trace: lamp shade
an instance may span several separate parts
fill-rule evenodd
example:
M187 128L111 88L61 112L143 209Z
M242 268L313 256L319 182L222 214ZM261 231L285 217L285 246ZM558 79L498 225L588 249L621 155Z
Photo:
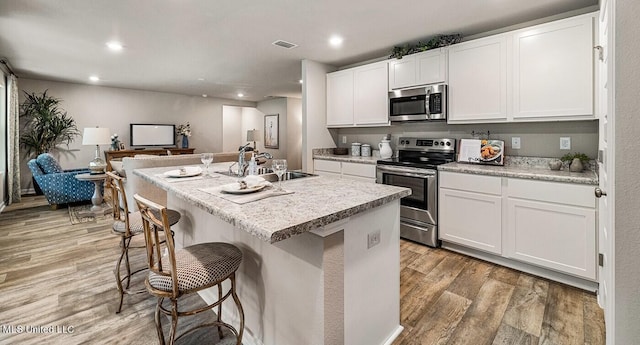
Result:
M92 127L94 128L85 128L83 132L83 136L82 145L102 145L111 143L110 132L109 128Z
M258 130L254 129L250 130L247 130L247 136L246 140L249 141L255 141L259 140L258 137Z

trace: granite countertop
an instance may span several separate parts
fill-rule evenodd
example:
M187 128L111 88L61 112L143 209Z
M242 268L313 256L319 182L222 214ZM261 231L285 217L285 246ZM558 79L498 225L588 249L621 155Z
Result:
M313 158L316 159L331 160L336 161L356 163L369 164L375 165L380 158L371 156L353 156L349 154L347 155L336 155L332 153L332 149L312 149Z
M506 157L504 166L496 166L454 162L438 166L438 171L444 171L495 176L528 179L535 180L582 184L593 185L598 185L598 174L593 170L587 170L578 173L569 171L568 167L564 166L563 170L555 171L549 169L548 164L549 158L523 157Z
M406 188L345 179L336 179L318 176L304 178L283 182L283 188L295 193L272 197L244 204L237 204L200 190L202 188L214 187L234 182L238 178L212 173L213 178L189 179L182 182L171 182L162 177L156 176L177 167L162 167L159 168L135 169L133 173L174 195L233 225L239 230L245 231L266 242L274 243L323 226L382 205L411 194L411 190ZM230 162L211 164L210 171L227 171Z

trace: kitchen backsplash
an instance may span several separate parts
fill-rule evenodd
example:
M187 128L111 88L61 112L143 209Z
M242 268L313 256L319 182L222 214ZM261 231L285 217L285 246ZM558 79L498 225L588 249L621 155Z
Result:
M391 134L391 141L392 147L395 152L399 137L407 136L449 138L459 139L464 138L473 138L472 133L480 134L480 138L486 138L487 131L491 139L501 140L505 142L505 156L551 157L560 157L568 153L579 152L584 153L591 158L596 158L598 147L598 121L568 121L566 122L536 122L526 123L492 124L449 125L444 122L426 122L404 123L388 127L354 128L343 128L337 129L337 146L350 148L352 142L367 143L377 150L378 144L385 134ZM571 137L571 150L560 150L560 137ZM516 150L511 147L511 137L520 137L521 148ZM346 137L346 143L343 143L343 137Z

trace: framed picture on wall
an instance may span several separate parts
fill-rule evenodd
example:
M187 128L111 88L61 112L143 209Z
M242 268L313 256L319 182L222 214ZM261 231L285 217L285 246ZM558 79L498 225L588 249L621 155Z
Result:
M264 120L264 147L267 148L275 148L275 149L279 148L279 114L273 114L271 115L265 115Z
M124 142L120 142L119 145L119 150L125 150L126 148Z

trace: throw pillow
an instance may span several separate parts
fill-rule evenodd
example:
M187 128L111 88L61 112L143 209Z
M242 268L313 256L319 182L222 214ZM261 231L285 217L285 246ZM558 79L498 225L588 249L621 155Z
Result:
M126 177L126 174L123 168L123 164L122 161L117 161L112 160L110 163L112 170L116 172L119 176Z
M44 153L39 155L36 159L36 161L45 174L61 173L63 170L59 163L57 161L50 153Z

